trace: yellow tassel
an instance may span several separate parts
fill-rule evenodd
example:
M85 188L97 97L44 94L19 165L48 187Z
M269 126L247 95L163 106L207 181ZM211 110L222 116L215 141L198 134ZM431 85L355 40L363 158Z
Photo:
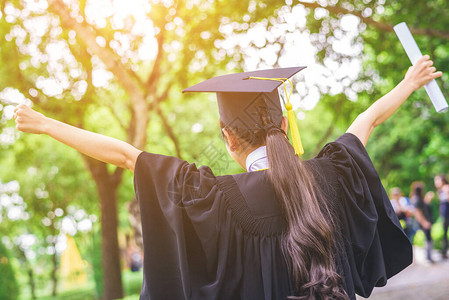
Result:
M251 76L247 79L269 80L282 82L285 92L286 100L285 107L287 111L287 116L289 121L289 125L291 132L293 146L295 151L295 155L300 155L304 154L304 151L299 132L297 125L295 114L293 110L292 104L290 102L290 97L293 90L293 86L291 81L287 78L276 78L254 77ZM288 80L292 88L288 94L287 92L287 88L284 82Z
M292 104L288 102L288 103L284 104L287 110L287 114L289 122L289 126L291 130L292 141L295 152L295 154L299 156L300 155L304 154L304 151L299 132L296 121L295 113L292 109Z

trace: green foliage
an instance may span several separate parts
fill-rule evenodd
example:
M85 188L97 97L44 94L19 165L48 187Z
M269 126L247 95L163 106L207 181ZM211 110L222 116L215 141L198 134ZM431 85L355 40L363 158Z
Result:
M124 284L125 294L128 295L134 295L129 297L135 297L135 295L140 295L142 284L142 279L143 275L142 271L138 272L132 272L129 270L125 270L123 273Z
M12 264L11 258L5 246L0 241L0 272L1 276L0 285L0 299L5 300L14 300L18 298L19 292L19 287L17 283L15 275Z
M100 251L101 247L101 236L98 231L91 236L93 241L90 253L90 258L93 270L93 274L95 283L95 291L98 298L102 298L103 292L104 292L103 279L104 273L103 275L102 258L102 252Z
M8 150L10 154L17 154L6 156L1 159L0 178L7 181L17 180L20 184L19 194L25 201L24 205L27 218L14 221L8 219L5 213L4 222L0 222L0 229L5 226L6 237L13 241L22 235L35 235L35 243L27 249L22 249L20 244L16 246L15 254L21 264L24 276L27 276L25 283L31 284L27 269L33 269L36 289L48 290L44 287L50 286L50 274L54 266L52 256L46 251L50 249L55 250L55 240L60 232L62 219L67 216L71 216L70 211L76 211L82 208L88 214L96 213L98 209L94 186L88 174L84 169L81 159L78 153L59 144L47 137L23 134ZM38 259L30 259L22 252L26 250L35 254ZM28 293L29 288L25 287Z
M38 296L37 299L40 300L95 300L102 299L98 295L94 286L93 282L89 282L89 283L82 287L77 288L72 290L64 291L60 292L57 296ZM143 273L141 272L136 272L125 271L123 274L123 278L125 293L125 297L121 298L124 300L135 300L139 299L141 285ZM31 298L22 298L23 300L27 300Z
M360 61L362 68L360 73L338 79L344 87L342 91L331 93L327 84L317 84L321 97L319 103L310 111L298 111L302 119L298 122L306 153L305 158L312 158L325 144L342 134L357 115L401 80L410 63L393 32L383 30L356 17L356 30L348 30L342 21L354 12L381 24L393 25L406 20L410 27L446 32L449 27L449 20L445 15L449 8L449 2L444 0L428 1L405 0L390 2L378 0L356 0L330 1L325 8L307 9L307 26L286 23L287 16L302 5L288 1L191 1L183 2L151 1L151 9L143 16L154 28L153 45L160 43L155 57L142 59L137 56L146 34L133 31L134 17L129 18L120 30L113 26L113 16L105 18L103 27L84 16L85 1L73 1L75 7L80 6L79 12L75 9L70 15L82 17L87 30L106 40L105 51L109 51L128 75L143 84L145 100L150 106L145 150L168 155L181 155L183 159L201 165L209 165L217 175L244 171L227 154L218 125L215 95L181 94L183 88L214 76L242 70L249 59L257 60L257 67L277 67L290 42L303 33L309 33L316 50L316 60L329 70L329 61L335 61L339 67L330 71L328 77L334 77L337 69L348 68L347 62ZM132 101L133 93L115 75L103 86L93 84L93 74L104 69L102 58L86 47L85 40L65 23L50 9L26 10L26 2L15 0L1 3L0 36L4 37L0 49L0 88L13 88L34 103L34 107L49 116L96 132L128 141L135 125L135 112ZM78 153L46 137L14 133L13 144L0 144L0 177L3 182L17 180L20 184L20 194L26 202L29 219L13 222L4 217L0 227L11 238L32 232L40 241L33 247L39 258L30 262L33 267L39 261L38 283L48 279L50 256L40 251L50 246L46 237L59 234L58 222L68 214L69 207L83 208L89 215L100 215L95 183ZM424 91L415 92L392 118L374 130L367 149L387 189L399 185L407 195L411 181L423 180L431 190L433 174L449 172L449 114L436 114ZM414 35L423 52L431 54L438 68L446 72L449 67L449 40L439 35ZM100 242L99 234L90 232L80 241L91 258L97 297L103 294ZM131 231L127 216L126 204L133 196L133 175L125 171L118 191L120 232ZM232 42L235 38L259 25L268 32L260 44ZM0 99L0 135L15 125L3 117L7 108L19 97ZM55 43L62 45L68 56L53 61L45 51ZM39 17L50 21L38 38L30 29L29 22ZM43 79L54 79L63 90L55 94L49 93L39 82ZM353 53L340 52L335 44L349 38ZM6 19L5 5L16 7L13 14L24 13L20 18ZM444 92L449 88L449 75L445 75L439 82ZM275 61L271 62L261 50L274 52ZM435 227L436 246L441 235L438 223ZM65 213L57 218L53 213L59 208ZM45 218L51 218L51 226L42 226ZM90 291L83 294L86 299L96 296ZM122 51L116 50L128 43L130 48ZM338 11L328 10L327 6L344 9ZM116 167L107 166L111 175ZM161 115L154 109L158 104L161 110ZM68 82L61 84L60 78L66 78ZM281 30L279 37L272 33ZM166 134L171 128L173 136ZM289 66L298 63L289 61ZM65 294L67 300L72 294Z
M449 1L422 1L404 0L391 2L377 1L344 0L330 3L326 6L308 9L308 27L314 39L319 61L325 64L326 59L332 58L341 64L347 59L362 59L362 70L348 87L358 94L354 103L346 101L345 116L337 127L340 132L346 128L354 117L371 103L386 93L402 80L410 62L394 32L385 28L405 21L412 30L420 30L414 36L423 54L430 54L437 68L445 73L442 78L437 80L448 100L449 76L447 72L449 68L449 41L448 37L449 20L442 15L449 9ZM400 187L405 194L409 194L411 182L419 180L426 183L427 190L433 190L433 176L439 173L448 173L449 165L447 158L449 154L449 115L436 113L426 93L421 89L411 95L394 116L374 130L367 145L367 150L387 190L396 186ZM354 47L361 47L362 51L352 56L338 51L333 45L342 38L351 39ZM316 110L323 104L330 112L338 103L338 96L324 95ZM440 247L442 235L441 223L436 223L432 232L436 247ZM345 23L351 16L357 27L355 34L350 32ZM424 239L419 233L415 242L422 244ZM329 118L335 118L338 112L329 114ZM435 32L445 33L446 37ZM307 8L313 5L304 4ZM436 216L439 209L435 209Z

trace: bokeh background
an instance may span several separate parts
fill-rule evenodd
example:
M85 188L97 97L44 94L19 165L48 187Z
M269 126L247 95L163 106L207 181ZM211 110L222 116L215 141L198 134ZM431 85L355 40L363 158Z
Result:
M133 174L88 158L48 137L19 133L11 119L14 106L24 102L48 116L82 128L124 140L146 151L177 156L200 165L210 165L216 174L243 172L241 168L228 157L219 132L215 94L181 94L182 89L214 76L249 70L303 65L308 67L294 78L292 101L295 107L307 158L313 157L327 143L342 134L357 115L401 81L410 63L392 29L395 24L406 21L423 52L431 55L438 69L446 72L438 82L446 97L449 83L449 2L445 0L422 1L406 0L324 0L318 1L174 0L0 0L0 299L138 299L143 272L129 270L132 260L139 261L141 241L139 213L133 190ZM449 115L436 113L422 88L413 94L394 116L375 130L367 146L368 151L387 190L398 185L407 195L412 181L423 180L428 191L433 189L433 175L449 171ZM442 227L439 220L433 228L436 248L440 247ZM424 238L418 233L414 243L422 245ZM433 203L436 217L438 204Z

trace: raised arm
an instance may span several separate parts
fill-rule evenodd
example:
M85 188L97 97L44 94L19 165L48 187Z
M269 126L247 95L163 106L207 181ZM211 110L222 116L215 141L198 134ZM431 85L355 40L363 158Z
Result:
M46 134L63 143L77 150L86 155L101 161L115 165L130 170L134 173L134 167L138 156L142 151L125 142L109 137L81 129L58 121L47 117L22 104L16 107L14 113L14 118L16 122L16 128L20 131L37 134Z
M433 63L428 55L425 55L418 60L414 66L410 67L406 74L404 79L392 90L375 102L365 111L358 116L348 129L347 132L351 133L357 136L365 146L374 128L381 124L389 118L410 95L414 91L420 88L433 79L440 77L443 74L440 72L436 72L436 68L432 67Z

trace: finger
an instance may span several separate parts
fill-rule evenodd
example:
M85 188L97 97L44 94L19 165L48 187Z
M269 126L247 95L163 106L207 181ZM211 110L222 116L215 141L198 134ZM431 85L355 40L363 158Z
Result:
M427 61L427 64L429 67L433 65L433 61L432 60L428 60L430 61Z
M14 109L14 112L18 115L23 114L24 110L26 106L23 104L22 104L18 106Z
M417 60L416 64L419 64L425 61L430 59L430 56L429 55L425 55L423 56Z
M442 73L443 72L440 71L430 74L431 77L435 79L436 78L438 78L442 76Z
M27 106L24 104L20 104L16 106L14 110L15 111L19 110Z
M436 67L432 67L429 69L431 73L437 72L436 71Z
M16 127L17 130L22 131L24 130L22 129L24 129L22 124L17 124Z

